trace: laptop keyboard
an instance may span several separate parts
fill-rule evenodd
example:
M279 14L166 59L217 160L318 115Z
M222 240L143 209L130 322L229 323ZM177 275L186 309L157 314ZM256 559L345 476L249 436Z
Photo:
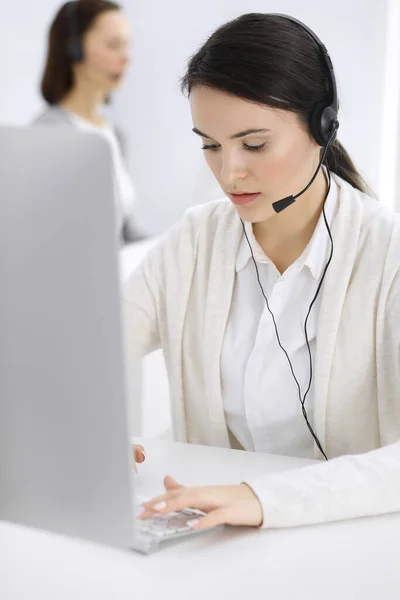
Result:
M171 513L163 515L156 515L144 521L140 521L139 529L142 533L160 538L169 538L183 533L193 531L186 523L194 518L199 518L199 514L188 510L183 510L178 513Z

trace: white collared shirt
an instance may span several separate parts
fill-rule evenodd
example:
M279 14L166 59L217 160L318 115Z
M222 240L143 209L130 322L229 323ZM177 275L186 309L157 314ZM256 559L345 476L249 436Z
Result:
M314 441L302 414L297 385L292 376L287 358L278 344L272 317L268 310L257 280L255 268L247 241L243 234L238 250L236 262L236 274L232 300L220 358L222 392L226 422L231 432L246 450L311 458L314 454ZM330 254L331 244L322 212L312 238L303 253L282 275L264 253L254 237L251 223L244 224L257 264L261 282L271 310L274 314L281 343L287 352L300 385L302 399L308 386L310 374L309 357L304 330L304 323ZM318 316L322 289L309 315L307 328L313 365L315 368L315 350ZM332 179L331 187L325 206L326 217L331 228L338 206L338 186ZM305 405L310 423L313 423L313 387L312 383Z

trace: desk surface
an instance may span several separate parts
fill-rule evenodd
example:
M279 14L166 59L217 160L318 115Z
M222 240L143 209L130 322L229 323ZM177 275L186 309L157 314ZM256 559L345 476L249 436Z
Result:
M0 522L0 599L5 600L22 600L36 598L43 600L131 600L135 599L214 600L264 599L279 600L338 600L373 599L398 600L400 593L399 541L400 537L400 514L315 527L269 531L227 528L221 531L204 534L169 546L150 556L121 551L85 542ZM239 483L244 477L301 466L311 461L156 441L142 441L147 451L147 459L137 477L138 493L148 496L162 491L162 475L169 473L186 484Z

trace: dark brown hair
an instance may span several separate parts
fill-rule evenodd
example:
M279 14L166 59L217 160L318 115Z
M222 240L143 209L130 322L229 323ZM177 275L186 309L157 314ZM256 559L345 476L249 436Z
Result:
M227 23L216 30L189 61L186 74L181 81L182 91L189 96L193 87L200 85L214 88L258 104L289 110L297 113L308 127L311 112L319 102L326 100L329 105L330 89L326 66L318 48L307 33L296 24L276 15L257 13L243 15ZM336 139L329 149L325 162L328 168L360 191L371 194L369 187L357 170L345 148Z
M46 102L51 105L59 103L71 88L73 84L72 62L67 53L67 48L71 38L71 33L70 17L68 13L70 1L61 7L55 17L50 27L46 62L41 84L41 93ZM76 0L75 13L76 28L80 38L89 30L98 16L104 12L112 10L120 10L120 5L108 0Z

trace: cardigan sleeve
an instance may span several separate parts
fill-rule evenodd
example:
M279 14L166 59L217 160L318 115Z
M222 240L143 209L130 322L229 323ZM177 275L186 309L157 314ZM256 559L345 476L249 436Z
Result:
M202 228L206 226L216 204L210 203L188 209L180 220L162 236L156 246L151 249L136 269L124 288L122 302L124 332L129 355L136 358L141 357L161 347L167 336L166 332L173 330L180 314L184 312L187 300L188 290L195 266L198 237Z
M343 456L329 461L277 474L273 474L245 482L256 494L261 504L263 512L263 528L291 527L323 523L396 512L400 511L400 441L390 445L364 454Z
M127 354L131 358L140 358L160 347L160 336L156 305L156 298L160 293L157 274L157 265L160 260L160 247L153 248L135 270L132 276L124 287L122 299L123 326L125 337Z

